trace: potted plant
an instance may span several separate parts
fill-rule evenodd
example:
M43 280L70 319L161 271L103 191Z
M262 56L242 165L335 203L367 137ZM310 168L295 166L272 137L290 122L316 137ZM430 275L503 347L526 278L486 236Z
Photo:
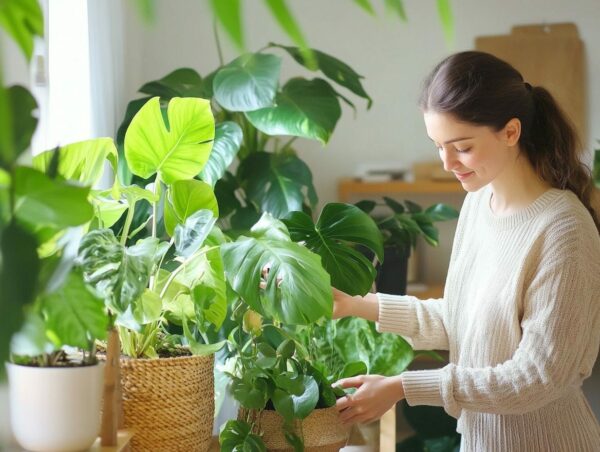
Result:
M265 213L248 235L242 235L234 242L221 246L228 281L239 298L234 304L233 315L237 325L229 336L228 346L234 351L235 365L231 374L233 395L241 406L239 418L228 422L220 433L221 450L238 450L244 446L255 450L337 450L347 442L349 430L340 424L334 407L336 398L345 392L330 385L338 379L366 372L365 364L356 362L334 369L322 366L319 356L314 354L302 339L314 324L332 317L332 275L326 268L335 268L334 276L359 290L370 287L375 272L370 262L353 248L357 243L368 247L382 257L381 235L373 221L356 207L343 204L329 204L323 209L318 222L320 233L315 233L315 226L308 215L296 211L284 223ZM311 251L322 245L329 250L320 256ZM360 284L351 284L353 279ZM301 234L302 240L295 241Z
M407 200L402 203L388 197L383 197L383 204L372 200L364 200L355 204L360 208L374 217L384 237L385 259L385 264L381 263L377 265L377 271L376 286L379 291L392 294L406 294L408 259L416 246L418 237L422 237L430 246L437 246L439 235L434 223L458 218L458 212L450 206L440 203L432 205L424 209L417 203ZM387 209L387 213L382 215L375 211L375 207L383 207Z

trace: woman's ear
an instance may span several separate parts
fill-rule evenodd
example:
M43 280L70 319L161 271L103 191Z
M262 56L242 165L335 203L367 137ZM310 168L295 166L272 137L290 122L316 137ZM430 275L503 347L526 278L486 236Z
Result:
M514 146L518 143L521 133L521 121L517 118L512 118L507 122L505 126L501 131L501 138L505 142L507 146Z

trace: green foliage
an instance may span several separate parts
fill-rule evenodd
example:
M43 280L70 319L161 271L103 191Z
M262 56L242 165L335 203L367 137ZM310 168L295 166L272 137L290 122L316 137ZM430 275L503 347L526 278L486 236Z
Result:
M28 60L32 58L34 39L37 36L43 36L44 30L44 19L40 5L37 0L2 0L0 3L0 25L15 41Z

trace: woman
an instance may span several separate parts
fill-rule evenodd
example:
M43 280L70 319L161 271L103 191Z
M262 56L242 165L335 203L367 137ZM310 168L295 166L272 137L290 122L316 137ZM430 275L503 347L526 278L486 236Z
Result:
M460 52L443 60L426 80L420 102L428 134L438 149L446 171L452 171L468 192L459 217L443 299L421 301L411 296L394 296L378 293L356 298L334 289L334 317L359 316L377 322L378 331L402 334L415 349L449 349L449 364L437 370L407 371L396 377L362 376L338 381L339 386L359 388L354 394L340 399L337 405L342 421L349 423L373 421L404 397L409 405L439 405L458 420L457 430L462 434L461 451L600 451L600 427L581 389L582 381L591 374L600 343L600 242L598 217L589 203L593 188L588 169L580 163L578 142L574 130L546 89L529 85L517 70L498 58L482 52Z

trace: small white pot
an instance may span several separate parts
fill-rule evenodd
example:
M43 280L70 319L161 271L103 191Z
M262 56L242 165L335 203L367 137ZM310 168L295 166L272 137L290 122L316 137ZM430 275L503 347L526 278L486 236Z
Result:
M38 452L74 452L88 449L97 438L100 428L100 415L103 384L103 364L82 367L60 368L44 368L23 366L6 363L9 385L9 399L11 426L15 437L19 444L26 449Z

